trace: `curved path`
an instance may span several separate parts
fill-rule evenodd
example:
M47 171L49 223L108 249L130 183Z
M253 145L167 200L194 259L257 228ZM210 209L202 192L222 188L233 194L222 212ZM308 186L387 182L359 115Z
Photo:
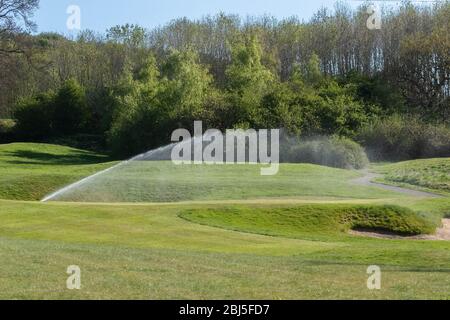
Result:
M381 175L371 172L368 170L363 170L364 176L356 179L352 180L352 182L359 185L375 187L381 188L386 190L400 193L408 195L413 197L426 198L441 198L442 196L437 194L421 191L415 190L394 186L384 184L375 182L372 181L375 179L381 177Z

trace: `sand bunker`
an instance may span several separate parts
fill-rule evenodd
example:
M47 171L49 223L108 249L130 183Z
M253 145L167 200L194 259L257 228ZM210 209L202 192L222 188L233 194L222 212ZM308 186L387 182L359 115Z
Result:
M349 232L351 235L368 237L374 238L385 239L395 239L418 240L431 240L450 241L450 219L443 219L442 223L442 227L438 229L434 235L429 235L407 236L402 236L386 232L366 231L352 230Z

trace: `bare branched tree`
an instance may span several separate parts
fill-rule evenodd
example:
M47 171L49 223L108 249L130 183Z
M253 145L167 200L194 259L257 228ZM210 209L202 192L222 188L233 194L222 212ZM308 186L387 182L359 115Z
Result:
M34 12L39 7L39 0L0 0L0 54L22 53L22 50L15 39L18 35L35 30L36 26L35 23L30 20Z

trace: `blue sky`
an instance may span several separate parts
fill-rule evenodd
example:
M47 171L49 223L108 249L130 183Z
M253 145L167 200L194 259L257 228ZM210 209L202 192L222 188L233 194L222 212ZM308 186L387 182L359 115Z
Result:
M205 15L212 15L222 11L226 13L236 13L243 16L268 14L280 18L296 15L302 18L308 19L322 6L333 8L335 0L130 0L126 1L112 0L41 0L40 8L35 15L35 20L38 25L38 32L53 31L64 33L69 33L66 27L68 15L66 11L69 5L78 5L81 10L81 29L89 29L101 32L114 25L127 23L136 23L148 28L162 25L177 17L200 18ZM347 2L355 6L361 3L353 0Z

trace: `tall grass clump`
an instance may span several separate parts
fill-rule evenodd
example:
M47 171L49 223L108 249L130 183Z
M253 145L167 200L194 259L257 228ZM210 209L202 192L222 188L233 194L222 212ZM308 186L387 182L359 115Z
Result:
M296 139L290 139L281 154L283 162L296 163L307 163L321 165L338 168L349 169L360 169L365 168L368 164L368 158L363 148L357 143L347 138L339 137L317 137L304 140Z

